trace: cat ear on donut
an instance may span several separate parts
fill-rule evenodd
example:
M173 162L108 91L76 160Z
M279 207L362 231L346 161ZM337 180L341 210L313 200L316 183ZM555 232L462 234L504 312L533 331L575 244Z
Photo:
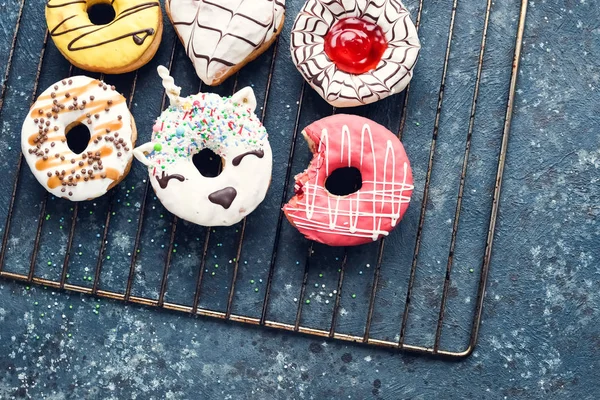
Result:
M151 153L155 150L155 144L152 142L148 142L144 144L139 146L133 150L133 154L136 159L146 166L150 166L152 165L151 161L147 158L147 155Z
M254 112L257 106L257 101L253 89L250 87L246 87L236 92L232 97L233 101L248 108L253 112Z
M175 85L174 79L167 68L161 65L157 67L158 73L162 80L162 84L170 101L171 106L181 106L184 100L180 97L181 87ZM250 87L245 87L234 94L231 98L233 102L251 110L252 113L256 110L257 104L256 98L253 89Z

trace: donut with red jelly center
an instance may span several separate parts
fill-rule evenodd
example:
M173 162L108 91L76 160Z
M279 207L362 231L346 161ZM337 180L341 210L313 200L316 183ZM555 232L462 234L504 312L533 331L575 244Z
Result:
M330 104L337 107L353 107L372 103L404 90L412 79L413 71L420 48L420 44L415 27L407 10L399 0L356 0L334 1L308 0L299 14L292 30L291 47L292 58L299 71L311 86Z
M380 61L387 47L387 41L381 29L378 25L356 18L347 18L337 22L330 30L325 37L324 49L328 57L335 63L337 67L346 72L353 74L359 74L367 72L374 69Z

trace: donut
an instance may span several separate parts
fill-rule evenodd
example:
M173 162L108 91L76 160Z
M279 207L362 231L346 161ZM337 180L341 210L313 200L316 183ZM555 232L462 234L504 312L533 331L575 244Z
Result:
M272 154L266 130L254 113L256 102L253 90L247 87L230 97L222 97L216 94L200 93L183 98L179 96L181 88L175 85L166 68L160 66L158 70L170 101L170 105L155 122L151 141L140 146L134 150L134 156L148 168L151 183L157 197L169 212L187 221L204 226L229 226L238 222L254 210L264 199L271 180L272 164ZM207 153L221 162L222 169L213 173L204 172L196 163L197 158Z
M420 44L415 27L412 22L408 11L399 0L308 0L299 14L292 29L291 48L292 58L298 69L306 80L327 102L336 107L353 107L372 103L404 90L412 78L412 73L420 48Z
M21 134L21 146L24 157L36 179L53 195L75 201L89 200L101 196L123 179L129 171L133 157L133 148L137 135L135 122L127 107L125 98L111 86L99 80L83 76L76 76L55 83L43 92L32 106L23 124Z
M413 189L413 179L409 161L400 140L386 128L366 118L351 115L337 114L312 123L302 132L315 156L306 170L295 177L295 196L282 208L287 218L307 239L333 246L351 246L369 243L389 234L402 218L409 204ZM332 191L337 186L350 186L350 195ZM338 175L338 173L353 171L356 175Z
M269 48L283 28L285 9L285 0L166 0L166 11L195 68L198 77L207 85L218 85Z
M149 62L156 53L162 37L162 14L159 0L47 0L45 12L49 33L59 51L75 66L88 71L116 74L126 73L137 69ZM114 8L114 19L106 24L93 24L87 12L100 5Z

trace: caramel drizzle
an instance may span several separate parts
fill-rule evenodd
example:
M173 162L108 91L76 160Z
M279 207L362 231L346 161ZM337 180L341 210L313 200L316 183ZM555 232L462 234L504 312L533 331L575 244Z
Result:
M58 5L50 5L50 1L47 2L47 8L61 8L61 7L70 5L75 4L86 4L86 1L84 0L78 0L66 3L65 3Z
M102 159L117 150L117 157L130 150L126 142L117 131L123 127L122 117L97 125L94 130L95 134L90 136L90 140L97 144L103 139L107 142L101 148L76 155L71 151L59 152L53 149L57 141L66 142L65 133L52 123L62 113L81 112L80 117L67 121L73 124L80 124L87 119L86 123L89 127L94 119L105 118L104 112L110 111L111 107L124 103L126 99L116 92L107 96L97 99L92 95L86 96L96 86L108 91L109 86L99 80L94 80L87 84L80 86L71 86L73 81L69 80L68 86L66 81L62 81L63 90L58 92L58 83L54 86L54 90L48 95L42 95L30 112L30 116L39 129L38 133L28 136L28 142L32 147L27 151L39 157L34 166L39 171L48 171L48 186L51 190L63 185L61 191L72 197L71 187L77 186L78 182L92 180L97 178L117 180L120 176L118 169L102 166ZM114 85L109 90L114 91Z
M113 168L107 168L102 172L101 178L105 179L110 179L114 181L118 179L120 175L119 171ZM61 186L63 181L58 176L54 175L48 179L48 186L51 190ZM71 183L78 183L85 179L85 175L78 178L76 177L69 181Z
M131 36L135 44L141 46L147 37L154 35L155 31L153 28L147 28L124 34L115 38L110 39L87 46L75 47L76 43L87 36L111 27L115 23L120 20L150 8L159 7L159 2L150 2L139 4L125 10L116 17L113 21L108 24L100 26L92 24L84 25L58 32L60 27L73 18L77 17L77 13L64 19L53 28L50 32L52 37L56 37L60 36L83 29L93 27L97 28L84 33L76 37L68 44L67 49L70 51L78 51L97 47L120 40ZM59 5L53 5L47 4L47 8L58 8L69 5L80 3L80 0Z
M98 86L101 82L98 80L94 80L89 83L83 86L75 87L70 87L63 91L55 91L55 97L60 98L65 97L68 92L69 97L77 96L81 96L92 88ZM37 99L37 103L47 100L52 100L54 99L51 94L46 95L42 95ZM31 115L33 117L33 110Z
M71 122L76 123L81 123L88 119L95 118L94 115L105 111L107 106L107 101L111 101L111 106L119 105L125 102L124 97L117 94L109 99L87 101L84 108L87 112ZM44 95L39 97L37 104L45 100L56 99L60 98L70 101L75 97L81 96L94 87L99 85L101 81L95 80L86 85L72 88L59 92L55 92L54 98L50 95ZM97 125L90 140L97 140L105 133L118 130L122 128L123 124L122 120L116 120ZM34 118L49 105L45 105L41 107L32 108L29 117ZM47 138L46 140L50 142L62 141L65 137L64 133ZM39 138L37 133L29 136L28 143L33 146L36 144L36 138ZM65 107L52 114L57 115L75 111ZM57 101L56 105L66 104L63 101ZM65 97L68 93L69 97ZM91 115L89 118L87 114Z
M55 169L61 167L72 165L75 169L88 165L88 162L83 160L90 159L86 156L79 155L79 156L69 159L53 158L49 158L46 160L41 159L36 162L36 170L41 171L53 168ZM113 150L111 147L103 146L101 149L96 151L95 154L101 158L112 154ZM86 163L82 166L79 166L77 162L83 161ZM71 152L66 152L59 155L71 154Z

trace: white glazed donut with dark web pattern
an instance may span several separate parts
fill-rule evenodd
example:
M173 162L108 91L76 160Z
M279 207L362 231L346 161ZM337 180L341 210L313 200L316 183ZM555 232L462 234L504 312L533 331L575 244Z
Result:
M208 85L216 86L266 50L275 40L282 29L285 15L285 0L166 0L165 8L179 37L201 80Z
M409 12L399 0L308 0L296 19L292 32L291 45L292 58L300 72L311 86L330 104L337 107L352 107L372 103L404 90L412 78L412 71L418 56L420 45L416 29L410 18ZM337 24L345 20L355 20L377 28L383 35L387 44L374 68L360 73L350 73L340 68L327 52L327 36ZM364 42L359 42L359 51L365 47Z

